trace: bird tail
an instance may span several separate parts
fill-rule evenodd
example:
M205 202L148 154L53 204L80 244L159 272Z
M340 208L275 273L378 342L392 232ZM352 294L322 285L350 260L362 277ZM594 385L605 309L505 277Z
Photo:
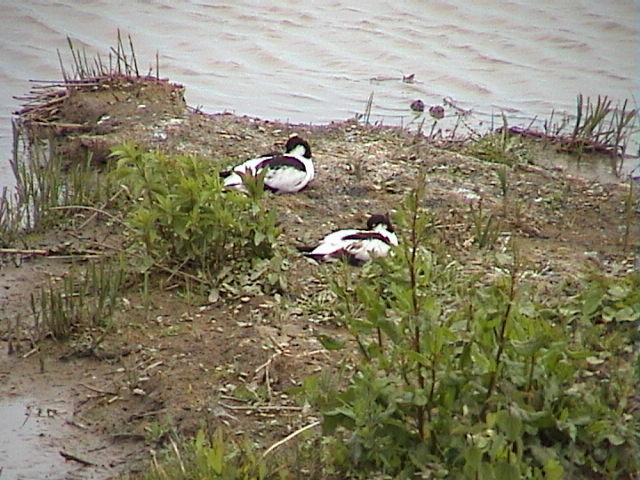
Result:
M302 255L315 261L319 263L326 261L325 255L323 254L312 253L316 247L304 246L297 246L296 249L303 254Z

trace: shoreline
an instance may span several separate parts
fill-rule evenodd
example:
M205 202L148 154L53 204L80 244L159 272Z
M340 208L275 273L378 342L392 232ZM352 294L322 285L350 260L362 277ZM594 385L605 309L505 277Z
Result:
M182 87L165 82L126 81L49 96L28 128L41 138L57 137L40 154L56 153L68 167L91 160L96 167L109 161L110 148L132 138L149 149L157 148L170 155L195 154L219 165L252 157L255 153L279 149L289 133L301 134L311 142L319 175L310 188L298 195L268 196L269 206L277 212L281 233L278 241L289 247L314 242L332 229L361 224L368 212L397 210L421 170L427 173L424 205L435 219L436 231L451 258L490 281L497 274L492 263L492 251L505 253L511 238L518 238L531 284L555 294L564 282L576 282L589 268L617 278L636 270L640 243L640 212L625 210L627 184L587 180L520 159L554 157L554 146L515 142L515 147L501 152L512 165L479 159L488 149L476 150L435 144L426 137L394 127L365 126L349 120L324 126L294 125L226 114L204 114L185 106ZM173 429L187 435L196 432L203 416L213 424L230 424L234 430L251 431L264 446L305 424L307 418L287 393L313 371L335 368L339 360L334 351L320 354L315 332L341 336L345 331L326 319L322 299L330 294L321 269L296 255L286 257L288 285L284 294L253 290L250 282L210 303L202 299L194 306L174 288L156 290L146 299L135 282L125 293L114 316L117 334L108 335L97 350L86 355L79 342L57 342L45 337L33 347L29 334L31 295L50 285L57 285L87 263L76 252L92 252L105 257L124 243L122 228L109 222L109 217L78 211L58 224L14 243L28 250L44 250L45 255L1 252L0 299L7 307L1 318L8 326L2 337L7 354L0 361L3 383L2 398L20 396L52 383L61 389L39 400L45 405L64 397L65 413L53 417L87 426L62 435L62 445L72 444L74 454L102 466L78 472L86 478L107 478L117 472L137 468L149 449L162 444ZM240 391L265 388L266 381L278 414L252 409ZM491 215L500 222L489 249L480 248L474 218L487 223ZM259 375L261 365L273 361L270 379ZM631 228L623 250L625 220ZM97 440L96 446L83 443L89 436ZM503 171L509 188L500 184ZM96 462L92 449L100 451Z

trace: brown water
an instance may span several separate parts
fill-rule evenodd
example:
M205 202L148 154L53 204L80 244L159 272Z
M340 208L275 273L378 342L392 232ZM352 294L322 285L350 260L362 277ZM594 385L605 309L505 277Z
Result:
M224 111L295 122L323 123L350 118L363 111L370 92L375 92L371 120L405 125L413 119L408 104L417 97L427 104L441 104L443 97L450 97L462 108L474 110L474 119L488 121L504 109L512 122L527 124L532 117L547 118L552 110L573 112L577 92L588 96L605 95L622 100L636 94L640 77L638 3L631 0L575 0L570 2L515 0L418 0L399 2L372 0L365 2L339 0L320 2L307 0L268 2L254 0L200 1L135 1L131 2L52 0L0 1L0 44L3 52L0 67L0 186L9 183L11 176L7 161L11 146L10 114L20 103L10 97L28 92L30 79L59 80L58 48L70 64L66 35L85 46L90 57L98 51L104 55L115 42L117 29L132 35L141 70L154 67L156 50L160 52L161 74L187 86L187 102L210 112ZM408 85L399 79L413 73L417 82Z

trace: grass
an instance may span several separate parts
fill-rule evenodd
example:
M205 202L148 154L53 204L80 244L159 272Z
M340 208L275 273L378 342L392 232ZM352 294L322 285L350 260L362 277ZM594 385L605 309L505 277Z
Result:
M87 348L89 352L94 353L112 329L110 319L117 307L122 288L126 277L126 272L123 263L102 261L98 263L90 263L83 269L72 270L57 282L51 281L36 294L31 296L31 306L40 338L50 335L56 340L63 341L82 335L88 340Z
M563 147L572 152L579 153L587 151L595 151L604 152L619 157L623 156L627 148L638 112L634 109L629 110L627 99L617 108L613 108L611 99L606 96L598 96L594 102L589 96L585 99L581 93L577 98L576 118L573 132Z
M481 160L511 166L528 163L530 158L530 154L519 136L511 133L506 115L502 113L502 127L491 133L479 136L465 149L466 153Z
M476 206L470 205L469 217L471 221L474 244L480 249L493 249L496 245L501 233L501 221L491 212L484 211L481 202ZM503 206L507 204L503 201Z

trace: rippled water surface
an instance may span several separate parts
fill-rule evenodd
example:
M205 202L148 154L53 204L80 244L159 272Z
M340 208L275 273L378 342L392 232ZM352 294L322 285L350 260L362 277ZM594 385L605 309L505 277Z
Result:
M104 0L71 1L27 0L19 2L0 0L0 37L2 48L0 71L0 186L10 183L11 113L20 103L11 96L25 94L30 88L29 80L55 80L61 78L56 49L70 63L66 35L86 47L88 55L105 54L115 42L117 29L132 36L141 70L153 68L158 50L162 75L187 86L187 102L210 112L225 110L270 119L320 123L349 118L362 111L371 92L375 93L371 119L389 124L405 124L412 119L408 105L416 97L428 104L441 104L443 97L450 97L462 108L474 110L476 118L488 118L504 109L514 122L547 117L552 110L573 112L578 92L588 96L607 95L619 101L637 95L640 72L638 16L639 4L631 0L511 1L483 0L336 1L318 2L306 0L270 2L243 0L206 2L154 0L123 2ZM415 73L416 83L402 83L401 77Z

